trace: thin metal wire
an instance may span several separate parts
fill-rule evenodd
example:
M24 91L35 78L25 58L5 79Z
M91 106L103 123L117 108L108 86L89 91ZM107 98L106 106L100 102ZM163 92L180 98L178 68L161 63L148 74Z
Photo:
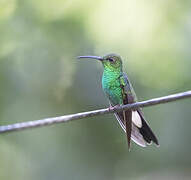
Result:
M67 122L84 118L96 116L106 114L122 111L122 110L135 109L139 107L144 107L151 106L159 104L166 103L178 100L187 98L191 98L191 91L187 91L185 92L179 93L162 97L152 99L140 102L138 102L131 104L121 106L112 108L108 108L91 111L78 113L74 114L57 117L47 118L39 120L30 121L12 124L1 126L0 127L0 133L3 133L17 131L38 127L56 124L57 123L63 123Z

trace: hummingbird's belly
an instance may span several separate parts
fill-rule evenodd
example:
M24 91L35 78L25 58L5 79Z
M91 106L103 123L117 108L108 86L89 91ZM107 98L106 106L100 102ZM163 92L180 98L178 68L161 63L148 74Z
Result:
M121 88L119 87L112 87L108 88L105 88L104 90L112 105L115 106L113 105L123 104L122 97Z

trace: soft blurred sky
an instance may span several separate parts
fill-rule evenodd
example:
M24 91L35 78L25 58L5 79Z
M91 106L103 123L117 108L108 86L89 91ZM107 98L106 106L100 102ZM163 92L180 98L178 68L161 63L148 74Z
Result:
M124 68L130 78L139 99L143 100L184 91L191 89L191 53L190 49L191 35L191 2L186 0L162 0L158 1L144 0L100 0L96 1L78 0L0 0L0 121L1 125L50 117L96 109L108 106L108 101L102 91L101 82L102 66L98 62L89 60L76 60L77 55L103 55L111 52L120 54L123 58ZM190 141L191 137L190 126L190 111L191 102L189 99L147 108L143 109L147 120L158 137L161 148L157 148L153 145L146 148L142 148L134 144L129 153L125 135L120 128L113 115L108 115L85 119L69 123L2 135L0 137L0 179L13 180L35 179L42 180L63 179L72 180L99 179L122 180L128 179L132 180L165 179L191 179L191 172Z

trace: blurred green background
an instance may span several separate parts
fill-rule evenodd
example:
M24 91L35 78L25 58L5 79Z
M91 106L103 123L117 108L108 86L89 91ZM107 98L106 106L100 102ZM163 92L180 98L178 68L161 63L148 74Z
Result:
M102 55L112 52L120 54L124 60L124 68L131 80L139 100L145 100L150 98L162 96L191 89L191 0L163 0L159 1L145 0L100 0L96 1L80 0L0 0L0 125L57 116L107 107L108 101L101 90L101 81L102 67L99 62L88 60L76 60L77 55ZM187 99L182 101L146 108L144 110L145 115L153 130L159 138L160 148L157 148L153 145L146 148L142 148L134 144L128 153L126 138L113 115L100 116L47 127L0 135L0 180L59 180L63 179L70 180L114 180L191 179L191 133L190 129L191 125L190 112L191 100Z

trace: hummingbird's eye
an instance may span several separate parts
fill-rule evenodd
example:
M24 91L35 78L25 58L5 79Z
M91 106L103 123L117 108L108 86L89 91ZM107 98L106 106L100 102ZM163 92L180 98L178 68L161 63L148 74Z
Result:
M113 58L109 58L107 59L111 62L114 62L114 59Z

